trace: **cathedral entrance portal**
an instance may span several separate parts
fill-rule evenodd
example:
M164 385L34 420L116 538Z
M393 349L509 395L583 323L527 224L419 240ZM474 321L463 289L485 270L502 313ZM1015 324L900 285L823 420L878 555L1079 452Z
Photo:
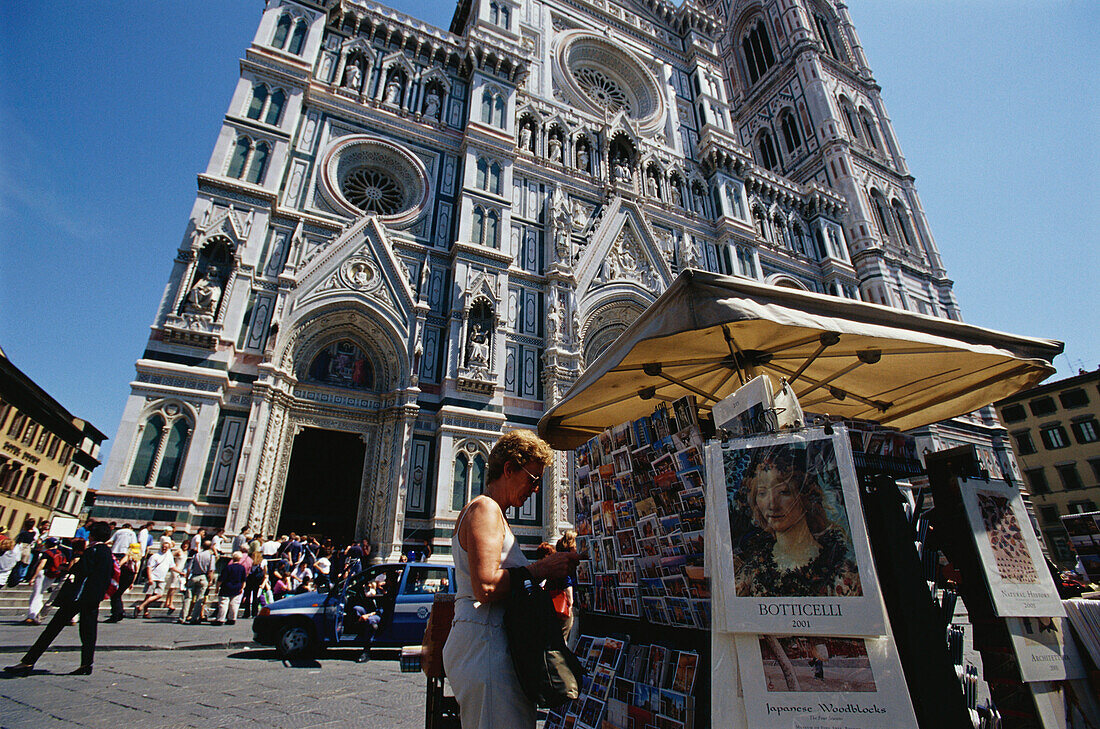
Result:
M279 534L295 533L330 537L338 544L345 544L356 536L355 532L364 466L365 446L359 434L312 428L305 428L295 437L288 470L278 529Z

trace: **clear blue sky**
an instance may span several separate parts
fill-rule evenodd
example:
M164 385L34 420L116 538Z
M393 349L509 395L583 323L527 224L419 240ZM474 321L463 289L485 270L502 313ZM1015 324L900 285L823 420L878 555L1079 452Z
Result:
M134 372L194 200L197 173L205 167L263 6L259 0L3 3L0 9L0 344L12 361L74 413L114 436ZM1097 91L1099 4L1093 0L1037 2L1014 0L849 0L850 9L916 182L967 321L981 326L1065 341L1067 355L1056 358L1060 377L1100 365L1097 313L1097 170L1100 166ZM449 2L402 2L391 5L445 28L453 7Z

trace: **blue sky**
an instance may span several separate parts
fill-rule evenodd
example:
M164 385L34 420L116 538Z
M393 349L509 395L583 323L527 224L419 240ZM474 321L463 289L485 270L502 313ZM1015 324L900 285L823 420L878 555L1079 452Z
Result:
M3 3L0 14L0 344L12 361L75 414L113 435L194 199L197 173L205 168L239 72L238 60L251 40L263 8L259 0L199 0L134 2ZM1100 334L1095 311L1097 255L1098 94L1094 77L1100 56L1094 32L1100 25L1100 4L1093 1L947 0L849 0L849 5L967 321L1007 332L1065 340L1067 354L1056 359L1060 377L1100 365ZM450 24L451 2L391 2L393 7L445 28Z

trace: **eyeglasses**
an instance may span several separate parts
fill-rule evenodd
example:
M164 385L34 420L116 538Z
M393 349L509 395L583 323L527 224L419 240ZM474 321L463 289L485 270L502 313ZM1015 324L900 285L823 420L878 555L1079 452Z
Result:
M542 476L540 475L537 476L529 472L526 468L527 467L519 466L529 478L533 485L537 485L541 484Z

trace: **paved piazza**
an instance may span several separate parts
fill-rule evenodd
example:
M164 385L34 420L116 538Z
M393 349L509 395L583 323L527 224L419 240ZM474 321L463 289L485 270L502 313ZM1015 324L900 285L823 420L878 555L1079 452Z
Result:
M179 626L174 623L128 619L118 625L100 625L100 645L92 677L65 676L79 663L77 628L66 628L56 645L61 649L45 653L31 677L0 679L0 725L5 729L49 729L65 727L142 727L146 729L165 727L293 728L367 726L377 729L410 729L424 727L425 679L422 673L400 673L397 650L377 649L375 661L362 665L353 662L357 651L345 649L327 652L317 660L284 665L271 650L250 645L248 620L231 627ZM35 639L40 628L27 628L4 621L0 626L0 660L5 666L17 662L23 648Z

